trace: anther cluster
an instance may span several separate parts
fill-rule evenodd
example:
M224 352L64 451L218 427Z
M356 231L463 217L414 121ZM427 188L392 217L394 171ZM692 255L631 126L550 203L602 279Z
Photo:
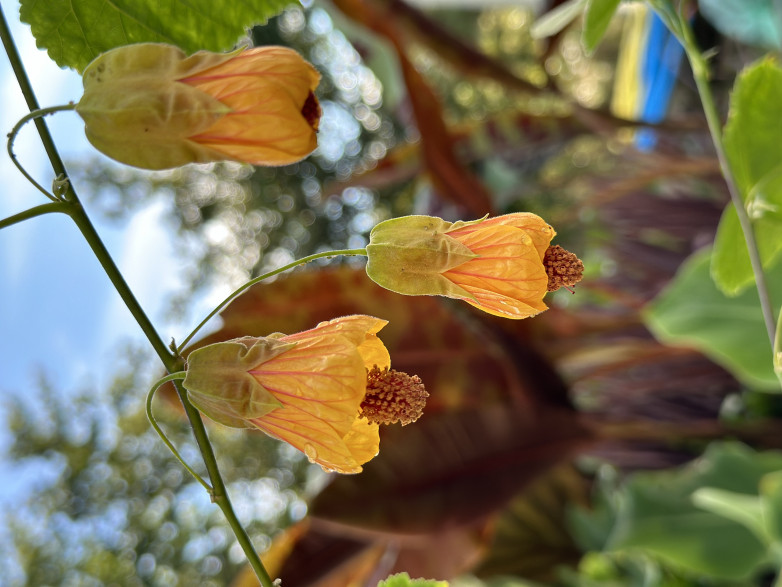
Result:
M584 269L582 261L574 254L564 249L560 245L549 246L545 253L543 261L548 277L548 283L547 290L551 292L557 290L561 287L569 287L581 281Z
M367 373L367 389L365 398L360 406L360 415L371 422L382 424L392 424L398 422L404 425L414 422L422 415L428 394L419 376L412 376L400 371L386 369L380 370L376 366Z

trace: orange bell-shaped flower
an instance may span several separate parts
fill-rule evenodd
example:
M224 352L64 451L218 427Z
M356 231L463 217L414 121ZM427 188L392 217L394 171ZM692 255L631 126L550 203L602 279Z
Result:
M232 427L255 427L274 437L289 443L327 471L359 473L362 465L377 455L379 448L378 423L408 423L420 416L427 394L418 378L388 370L390 359L388 352L376 334L388 322L371 316L355 315L324 322L312 329L292 335L274 335L267 337L247 337L209 345L193 351L187 358L187 370L183 384L193 405L216 421Z
M84 119L87 138L98 150L120 162L147 169L165 169L195 162L233 160L259 165L286 165L301 160L314 150L321 109L313 93L320 79L318 72L296 52L288 48L272 46L246 49L224 54L201 51L188 57L177 47L153 42L115 48L99 56L86 67L83 77L85 93L75 108Z
M371 279L387 289L406 295L440 295L463 300L480 309L494 315L516 319L533 316L547 309L543 299L547 292L576 283L581 277L584 265L571 253L548 245L556 233L541 217L530 213L513 213L502 216L467 222L450 223L439 218L426 216L407 216L382 222L372 230L367 251L368 260L366 271Z

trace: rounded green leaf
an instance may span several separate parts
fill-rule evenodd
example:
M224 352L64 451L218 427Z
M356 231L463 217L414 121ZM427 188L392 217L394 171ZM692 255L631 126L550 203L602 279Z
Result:
M731 372L747 386L761 390L779 391L779 383L773 370L771 346L765 328L757 292L753 287L730 299L719 290L709 276L710 251L695 253L680 268L675 278L663 292L645 308L643 316L647 326L659 340L669 345L695 347ZM782 274L776 272L768 276L773 300L782 300Z
M782 142L782 118L779 114L779 106L782 102L782 69L773 59L765 59L746 69L737 79L732 96L729 116L724 133L725 150L736 185L752 220L756 240L764 268L772 267L782 251L782 168L780 163L779 146ZM729 296L737 295L753 283L754 277L744 239L735 209L729 204L724 213L717 232L710 273L720 289Z
M231 0L89 0L20 0L20 19L30 25L38 47L47 51L51 59L62 67L70 67L80 71L99 54L119 46L144 42L163 42L175 45L190 53L200 50L221 51L233 48L244 35L247 28L264 22L282 11L293 0L255 0L251 2Z

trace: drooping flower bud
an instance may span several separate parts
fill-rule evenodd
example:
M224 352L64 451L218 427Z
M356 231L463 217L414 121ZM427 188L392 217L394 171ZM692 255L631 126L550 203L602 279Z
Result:
M84 94L75 108L84 119L87 138L99 150L117 161L145 169L164 169L196 162L232 160L259 165L285 165L301 160L317 147L316 135L321 111L314 93L320 77L316 70L295 51L282 47L260 47L223 54L200 51L188 57L178 47L155 43L142 43L117 48L100 55L87 66L83 74Z

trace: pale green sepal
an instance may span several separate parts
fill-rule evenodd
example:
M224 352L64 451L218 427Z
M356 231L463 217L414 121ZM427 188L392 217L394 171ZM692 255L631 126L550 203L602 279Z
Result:
M439 218L427 216L406 216L381 222L371 231L369 244L366 248L368 260L366 268L367 275L379 285L394 292L407 295L442 295L450 297L473 299L471 294L441 275L443 273L477 257L467 246L445 234L453 225Z
M485 216L479 219L470 221L458 221L451 223L449 227L447 232L452 232L459 229L484 222L488 217L490 215L486 214Z
M246 420L261 417L282 405L272 394L261 385L249 371L278 355L294 347L296 342L286 343L270 338L252 338L248 337L209 345L195 350L188 356L186 375L182 383L188 392L188 397L195 407L213 420L231 427L250 427Z
M83 77L84 94L75 108L85 122L85 132L90 143L109 157L126 164L147 169L164 169L196 162L206 162L224 159L225 155L187 139L206 130L231 109L211 95L180 81L226 61L236 55L199 52L189 57L176 47L152 42L116 48L97 57L85 70Z

